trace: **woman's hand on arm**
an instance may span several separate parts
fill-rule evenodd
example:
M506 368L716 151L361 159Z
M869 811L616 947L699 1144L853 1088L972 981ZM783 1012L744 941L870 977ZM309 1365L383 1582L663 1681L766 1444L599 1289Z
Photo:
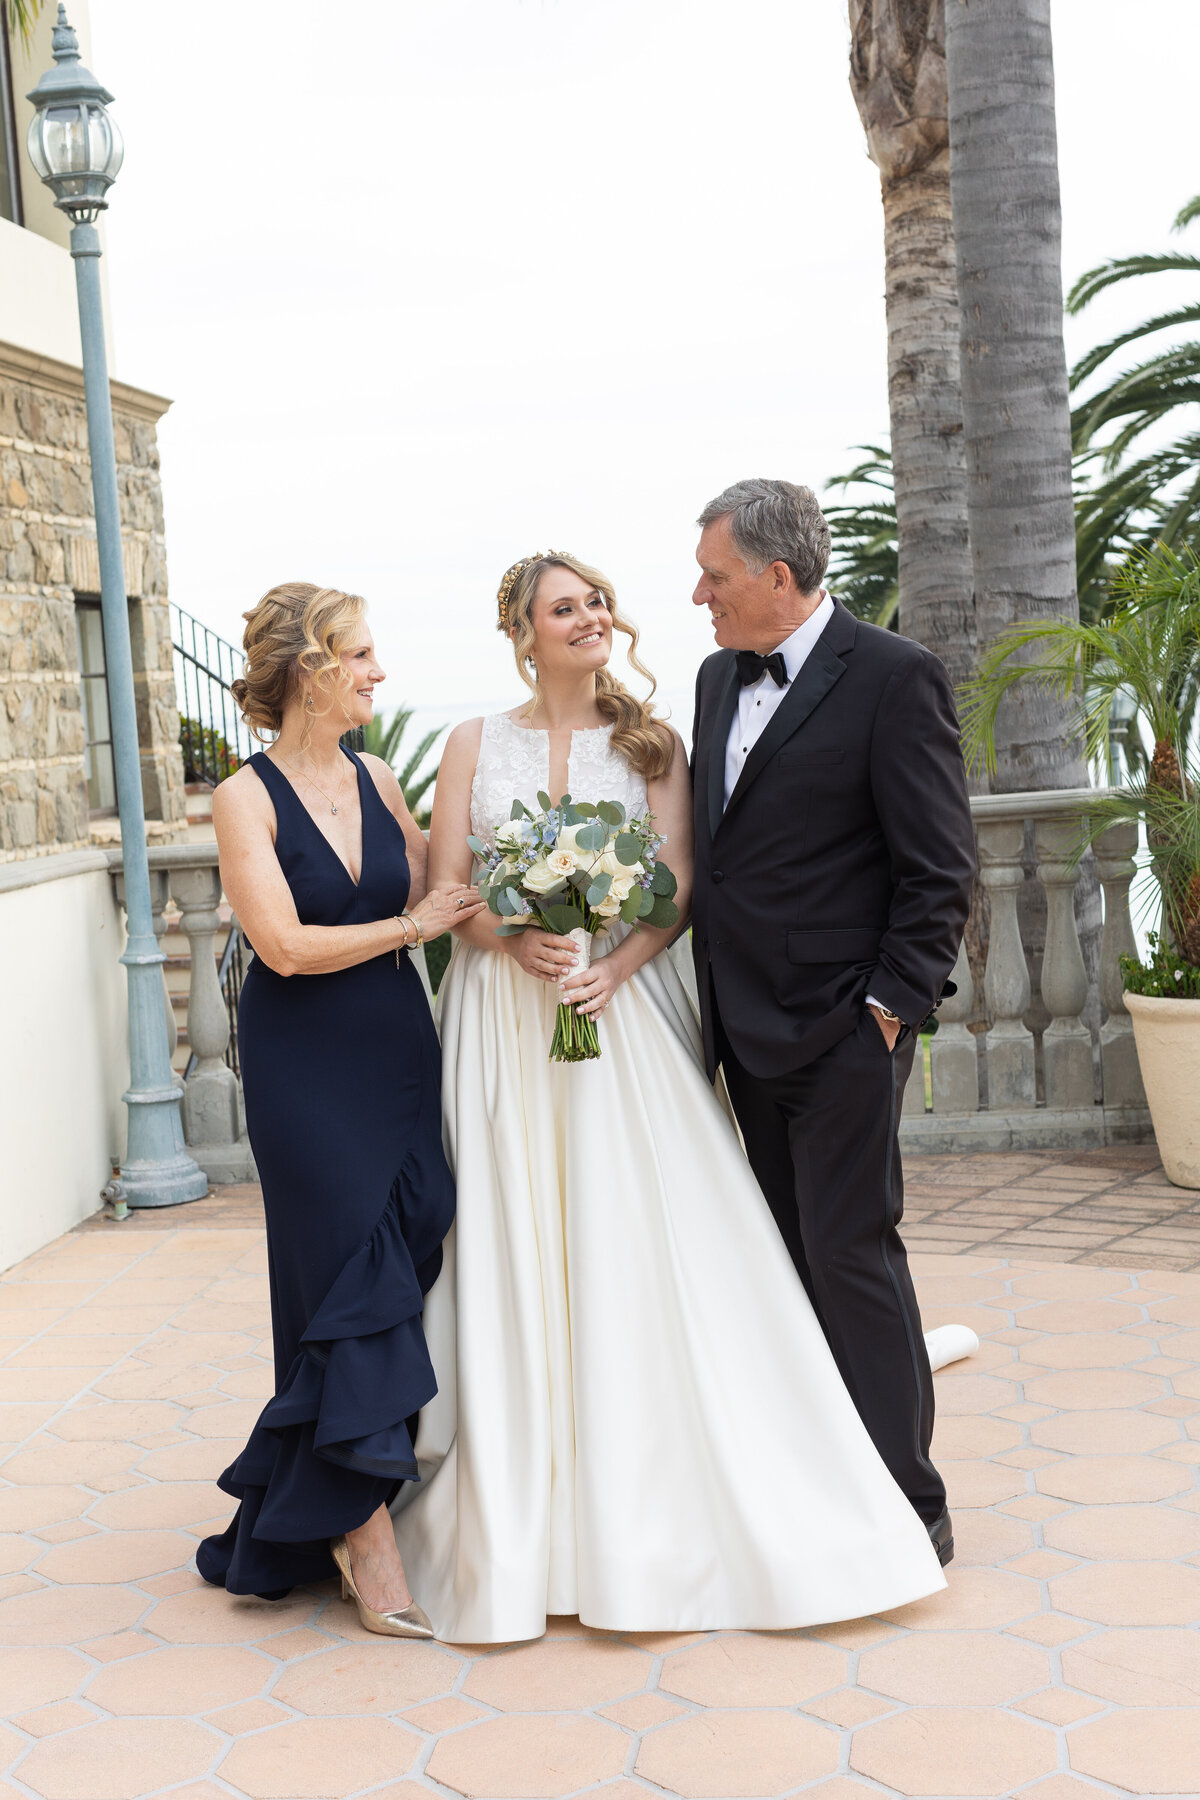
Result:
M214 792L212 806L223 887L233 912L258 957L279 975L328 973L347 968L416 942L413 927L399 918L335 927L303 925L298 918L293 898L274 848L275 814L269 795L254 771L246 768L221 783ZM430 896L411 909L426 937L436 936L461 915L468 918L481 904L475 890L455 885Z
M675 902L679 910L679 922L668 928L653 928L639 924L612 952L596 961L564 989L564 997L576 1003L578 1012L597 1017L610 1002L617 988L640 967L670 945L680 933L689 915L693 873L693 827L692 794L686 752L678 733L672 730L676 748L668 773L648 783L649 810L655 815L655 828L666 840L662 859L675 876L678 884Z

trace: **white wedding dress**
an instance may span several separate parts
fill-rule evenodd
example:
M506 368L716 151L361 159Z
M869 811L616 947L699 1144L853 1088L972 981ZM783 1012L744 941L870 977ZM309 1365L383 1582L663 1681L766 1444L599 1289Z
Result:
M553 1613L616 1631L790 1628L871 1614L936 1592L946 1584L924 1527L894 1483L861 1424L730 1121L704 1075L694 1014L669 953L653 958L620 987L600 1023L601 1058L572 1066L547 1061L559 990L526 975L508 955L456 943L440 996L446 1140L458 1188L457 1227L424 1319L441 1392L422 1415L417 1451L424 1479L402 1489L394 1523L410 1584L443 1641L491 1643L539 1637ZM487 841L519 797L533 809L549 782L548 737L499 715L485 719L471 802L472 831ZM568 768L571 795L646 811L646 785L610 747L608 728L574 733Z

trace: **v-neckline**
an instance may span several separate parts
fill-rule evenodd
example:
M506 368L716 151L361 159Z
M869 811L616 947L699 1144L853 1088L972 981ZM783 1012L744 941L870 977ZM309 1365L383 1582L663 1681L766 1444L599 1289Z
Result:
M288 784L301 810L321 840L326 846L351 885L356 891L360 888L365 868L366 846L365 805L362 782L362 765L350 752L340 745L341 752L351 764L355 779L360 805L360 875L356 880L348 865L302 800L290 778L281 770L276 770Z

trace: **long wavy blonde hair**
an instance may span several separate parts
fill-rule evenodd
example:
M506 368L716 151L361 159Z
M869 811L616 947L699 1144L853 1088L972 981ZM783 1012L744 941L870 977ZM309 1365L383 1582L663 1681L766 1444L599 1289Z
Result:
M231 684L231 692L252 734L261 742L280 730L285 710L306 686L314 717L329 714L353 685L353 675L341 664L341 653L355 646L367 608L363 597L305 582L291 582L272 587L247 614L243 643L246 660L244 676Z
M510 636L520 676L537 698L538 686L532 655L536 634L531 613L541 575L554 566L568 569L603 596L615 630L630 639L627 655L631 667L650 683L650 694L642 701L606 668L596 671L596 703L601 716L613 726L611 743L636 773L649 780L664 775L670 769L676 744L672 732L655 714L649 702L657 686L654 676L637 656L639 634L632 622L619 615L613 584L600 571L569 554L559 552L532 560L517 577L508 595L506 615L498 619L498 629Z

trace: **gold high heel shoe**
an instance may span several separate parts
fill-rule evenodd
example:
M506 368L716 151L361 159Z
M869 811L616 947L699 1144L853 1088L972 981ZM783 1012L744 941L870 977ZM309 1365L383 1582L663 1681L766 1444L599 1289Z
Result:
M340 1572L343 1599L353 1599L357 1607L360 1621L366 1630L379 1634L412 1639L433 1640L434 1634L430 1621L421 1607L414 1600L404 1609L382 1613L373 1610L363 1600L354 1581L348 1544L344 1535L330 1540L330 1551Z

